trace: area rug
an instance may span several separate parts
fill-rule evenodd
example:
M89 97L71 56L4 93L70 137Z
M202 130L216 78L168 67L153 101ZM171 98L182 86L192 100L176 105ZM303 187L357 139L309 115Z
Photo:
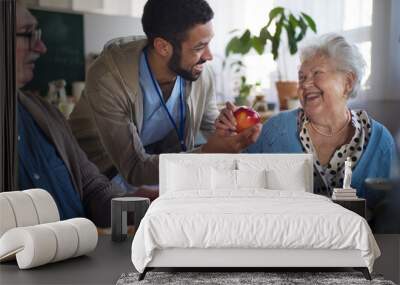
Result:
M148 272L144 280L138 281L139 273L132 273L122 274L116 284L119 285L139 285L154 284L161 285L165 284L176 285L196 284L231 285L263 284L272 285L295 285L299 284L350 285L366 284L395 285L392 281L384 280L382 276L372 274L373 280L371 281L366 280L360 272Z

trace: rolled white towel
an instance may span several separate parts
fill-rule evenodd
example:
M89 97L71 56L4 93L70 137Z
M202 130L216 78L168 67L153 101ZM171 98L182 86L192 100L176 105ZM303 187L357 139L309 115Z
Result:
M98 239L96 226L90 220L83 218L74 218L74 219L39 225L24 227L19 227L8 230L0 239L0 261L8 260L16 256L17 262L20 269L26 269L36 267L47 263L54 262L86 254L95 249Z
M57 206L53 198L50 193L42 189L30 189L22 192L30 196L34 204L39 221L39 224L49 223L59 221L60 218Z
M39 225L34 226L13 228L6 232L0 239L0 261L7 260L12 260L16 255L17 262L20 269L26 269L42 265L51 262L57 251L57 241L53 232L49 228Z
M78 234L75 229L71 228L71 224L65 222L57 222L53 223L43 224L43 227L50 229L56 238L57 245L56 252L51 262L56 262L62 260L67 259L75 255L76 250L77 251L79 239Z
M10 192L1 192L2 197L6 198L10 204L16 223L16 227L22 227L35 225L39 223L38 215L37 214L33 201L30 196L22 191L14 191Z
M28 189L30 190L5 192L0 193L0 238L7 230L17 227L31 226L46 223L58 221L60 220L58 209L56 204L50 193L42 189Z
M97 229L93 222L85 218L75 218L64 221L70 224L74 227L78 234L78 246L76 251L73 257L76 257L87 253L94 250L96 248L98 240L98 236Z
M0 237L6 232L10 229L14 228L17 226L15 216L13 212L13 210L9 201L7 198L0 194Z

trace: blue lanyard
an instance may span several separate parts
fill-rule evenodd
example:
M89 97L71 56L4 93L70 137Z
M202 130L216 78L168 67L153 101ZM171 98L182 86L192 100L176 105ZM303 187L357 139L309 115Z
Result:
M144 54L148 71L149 71L153 84L154 87L162 105L168 116L178 136L182 152L186 152L187 148L184 141L185 116L184 113L184 103L182 89L183 82L181 77L179 75L180 105L180 126L179 131L175 121L169 111L167 107L160 91L159 90L150 68L147 56L147 50L144 50Z

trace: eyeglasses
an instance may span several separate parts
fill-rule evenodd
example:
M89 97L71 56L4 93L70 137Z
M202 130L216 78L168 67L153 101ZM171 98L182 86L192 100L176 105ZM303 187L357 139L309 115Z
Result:
M16 33L16 36L21 37L28 39L29 39L29 46L31 50L33 49L35 44L40 40L41 40L42 30L37 28L37 29L34 30L29 32L20 33Z

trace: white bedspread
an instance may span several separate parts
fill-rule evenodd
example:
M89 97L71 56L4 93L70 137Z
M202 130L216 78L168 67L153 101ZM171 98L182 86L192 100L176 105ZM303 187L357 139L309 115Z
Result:
M132 246L132 261L136 269L141 273L152 258L155 249L176 248L270 248L279 249L283 248L298 249L359 249L367 267L372 271L374 260L380 255L380 251L369 227L367 222L360 216L332 202L328 198L305 192L279 191L252 189L247 191L241 191L221 193L216 198L215 193L209 196L203 193L200 197L197 191L188 191L176 193L167 193L153 202L141 223L134 238Z

